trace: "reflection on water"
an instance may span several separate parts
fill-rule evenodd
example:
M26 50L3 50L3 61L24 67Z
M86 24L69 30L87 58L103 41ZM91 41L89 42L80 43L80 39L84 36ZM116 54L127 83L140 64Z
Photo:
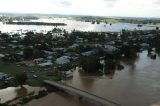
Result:
M65 23L68 25L66 26L59 26L59 28L61 28L65 29L70 32L71 31L75 29L76 30L84 31L88 31L105 32L119 32L123 29L133 30L137 29L138 30L149 30L157 28L154 26L149 26L145 25L140 28L136 25L138 24L121 23L116 23L111 25L107 24L107 26L105 23L97 24L91 24L91 22L85 22L72 20L65 18L56 18L54 19L44 19L34 20L32 21L41 22L53 22L51 23L56 22ZM32 31L41 32L42 30L44 31L48 31L54 28L53 26L44 26L28 25L10 25L2 24L2 21L0 24L1 29L0 30L3 32L11 32L19 30L23 29L22 30Z
M24 96L28 94L29 93L34 92L32 91L37 92L44 89L45 88L36 87L32 87L25 85L23 88L19 87L9 87L5 89L0 90L0 96L1 100L0 103L4 103L11 100Z
M42 98L38 100L34 100L27 104L26 106L93 106L95 105L86 101L80 100L76 97L74 96L72 96L63 92L55 92L57 93L52 93L43 98Z
M150 106L150 105L158 103L160 100L160 79L159 81L160 71L159 69L160 65L160 60L158 56L155 60L153 60L147 56L148 52L144 51L145 52L140 53L137 59L133 59L132 61L122 61L122 64L126 67L121 71L115 71L114 76L113 75L111 80L108 76L103 77L95 76L89 76L83 75L76 71L74 73L73 79L69 80L66 81L67 84L80 89L85 90L89 92L110 100L114 101L122 105L123 106Z

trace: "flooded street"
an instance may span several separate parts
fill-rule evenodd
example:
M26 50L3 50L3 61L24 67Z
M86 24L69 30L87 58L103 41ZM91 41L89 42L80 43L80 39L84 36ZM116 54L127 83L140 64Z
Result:
M73 79L66 81L66 84L70 85L77 88L84 90L97 95L104 98L111 100L120 104L123 106L149 106L157 103L160 102L160 82L159 78L160 74L160 68L159 70L160 60L158 56L156 60L149 59L151 58L147 56L147 51L143 51L145 52L140 53L138 58L134 61L121 62L125 65L125 68L121 71L116 71L114 75L112 76L107 76L103 77L95 76L82 75L77 71L74 72L74 76Z
M45 89L42 87L43 88L39 87L33 87L25 85L23 88L19 87L9 87L5 89L1 89L0 92L0 99L1 97L0 103L4 103L8 101L10 101L17 98L22 97L32 92L36 92L35 93L39 91Z

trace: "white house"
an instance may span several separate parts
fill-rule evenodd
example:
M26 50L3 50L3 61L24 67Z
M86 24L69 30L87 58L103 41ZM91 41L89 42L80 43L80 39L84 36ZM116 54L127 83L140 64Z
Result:
M95 52L93 51L89 51L81 53L82 56L90 56L95 54Z
M56 59L55 63L60 64L58 65L62 65L65 64L70 63L70 58L72 57L67 56L63 56L61 57Z
M104 47L104 51L110 53L111 53L117 50L117 48L113 46L109 45L105 45Z
M37 64L39 67L43 67L52 66L54 64L50 61L48 61L43 63Z
M69 78L69 77L73 77L73 73L70 69L69 71L62 71L63 76Z
M2 54L1 55L0 53L0 58L2 58L6 56Z

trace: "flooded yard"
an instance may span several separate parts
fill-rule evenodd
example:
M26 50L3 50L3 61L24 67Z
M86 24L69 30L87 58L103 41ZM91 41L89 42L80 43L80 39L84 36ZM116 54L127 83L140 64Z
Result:
M32 92L35 92L36 93L40 91L40 90L44 90L46 88L42 87L33 87L26 85L22 88L20 87L9 87L5 89L1 89L0 92L0 103L5 103L9 101L11 101L18 98L22 97Z

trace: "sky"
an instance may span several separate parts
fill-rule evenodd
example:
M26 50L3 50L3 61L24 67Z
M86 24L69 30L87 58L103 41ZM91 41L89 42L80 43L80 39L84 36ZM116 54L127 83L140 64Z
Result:
M118 16L137 17L160 17L160 0L0 0L0 12L3 13L32 13L51 14L57 14L76 15L84 15L103 16Z

